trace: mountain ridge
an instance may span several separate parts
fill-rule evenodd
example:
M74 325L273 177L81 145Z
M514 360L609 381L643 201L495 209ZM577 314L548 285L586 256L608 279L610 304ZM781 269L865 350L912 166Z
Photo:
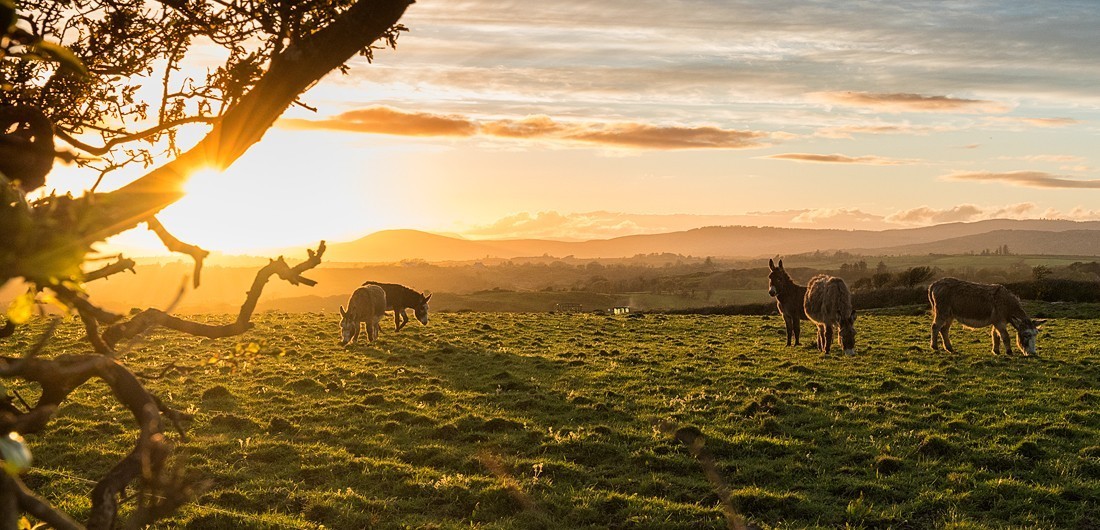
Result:
M491 258L506 259L543 256L563 257L570 256L581 259L619 258L658 253L729 258L753 258L821 251L847 251L865 253L968 253L1007 244L1017 252L1026 252L1034 246L1037 254L1082 254L1081 248L1090 249L1083 255L1100 255L1100 221L1036 220L995 219L986 221L949 223L925 227L885 230L881 231L741 226L713 226L666 233L632 235L576 242L540 239L464 239L408 229L378 231L353 241L330 244L325 261L348 263L389 263L407 260L441 261L472 261ZM1072 236L1050 237L1043 234L1073 232ZM936 250L939 241L947 242L943 250ZM1042 244L1028 246L1029 237ZM997 243L996 238L1007 239Z

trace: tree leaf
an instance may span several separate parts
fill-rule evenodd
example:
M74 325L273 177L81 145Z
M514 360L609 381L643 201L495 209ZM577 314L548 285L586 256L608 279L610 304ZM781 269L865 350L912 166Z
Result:
M89 77L90 74L81 60L67 48L58 44L47 41L40 41L34 45L34 51L58 62L61 68L68 70L82 77Z
M29 289L27 292L15 298L9 306L7 313L7 318L12 322L16 324L22 324L28 321L33 314L35 306L35 292Z

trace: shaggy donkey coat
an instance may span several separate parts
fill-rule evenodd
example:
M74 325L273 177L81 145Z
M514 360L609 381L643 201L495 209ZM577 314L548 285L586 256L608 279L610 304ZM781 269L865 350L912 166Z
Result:
M370 285L356 289L349 299L347 309L340 307L342 344L346 346L358 338L360 331L360 323L365 323L368 339L371 343L378 337L380 330L380 321L385 312L386 304L386 293L382 288L376 285Z
M830 351L833 341L833 330L837 327L845 354L851 355L855 353L854 345L855 337L854 322L857 315L852 305L850 292L846 284L841 278L824 275L817 275L808 282L804 304L805 312L809 319L815 323L818 329L817 338L818 347L827 355Z
M392 310L394 313L395 331L400 331L409 321L406 309L413 308L415 318L424 325L428 325L428 302L432 295L425 295L408 287L398 284L367 281L362 285L377 285L385 291L387 303L386 310Z
M947 351L955 353L949 337L950 328L955 319L968 328L982 328L991 325L992 353L998 354L1002 341L1006 354L1011 354L1011 343L1006 324L1011 324L1017 331L1016 343L1023 355L1035 355L1037 332L1043 321L1030 319L1022 308L1019 298L1002 285L974 283L954 278L944 278L929 285L928 296L932 308L933 318L931 333L931 348L938 352L940 337Z

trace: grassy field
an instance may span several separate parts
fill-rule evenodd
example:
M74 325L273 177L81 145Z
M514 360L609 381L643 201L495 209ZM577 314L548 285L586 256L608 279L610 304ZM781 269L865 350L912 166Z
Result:
M860 316L856 356L824 358L810 348L785 348L779 317L633 316L462 313L434 315L429 327L414 323L397 335L388 327L379 342L341 349L336 315L264 313L243 340L263 343L262 353L245 364L233 364L234 340L210 341L164 332L151 333L123 357L137 371L154 373L170 363L208 365L147 383L172 406L197 414L180 454L194 472L212 481L212 489L166 525L202 528L726 528L723 501L764 528L1097 528L1100 522L1100 331L1094 320L1057 319L1044 326L1037 358L991 357L987 332L955 330L956 356L927 350L928 316ZM60 411L49 432L28 438L37 461L25 480L46 497L78 515L87 511L90 483L131 447L135 432L128 415L98 384L82 388ZM82 347L80 326L70 321L59 330L48 354ZM41 324L10 339L19 352L33 344Z

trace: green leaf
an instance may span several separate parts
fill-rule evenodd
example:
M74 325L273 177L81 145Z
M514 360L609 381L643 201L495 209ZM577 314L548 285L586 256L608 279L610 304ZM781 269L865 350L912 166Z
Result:
M35 292L29 289L27 292L15 298L10 304L7 313L7 318L15 324L22 324L28 321L33 314L35 306Z
M82 77L89 77L90 74L81 60L67 48L58 44L46 41L40 41L34 45L34 51L51 59L57 61L62 69L68 70Z

